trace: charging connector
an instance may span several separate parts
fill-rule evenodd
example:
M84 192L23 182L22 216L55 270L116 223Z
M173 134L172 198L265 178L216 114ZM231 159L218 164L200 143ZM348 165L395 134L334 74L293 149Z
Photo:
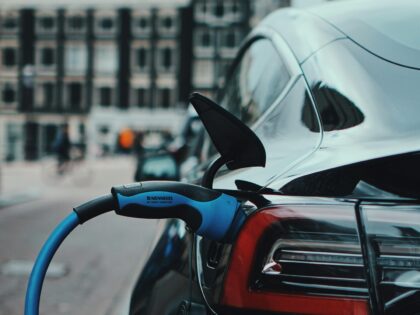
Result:
M141 218L178 218L184 220L192 231L204 237L214 240L221 241L228 232L236 214L240 204L237 199L229 195L213 190L190 184L175 182L151 181L113 187L111 192L114 197L117 204L116 213L125 216Z

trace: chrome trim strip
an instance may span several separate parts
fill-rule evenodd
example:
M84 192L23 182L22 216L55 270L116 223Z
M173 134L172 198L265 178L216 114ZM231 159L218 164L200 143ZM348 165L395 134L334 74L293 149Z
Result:
M355 264L337 263L322 262L312 261L305 261L291 260L283 259L285 260L279 259L281 260L276 260L276 262L283 263L305 264L314 265L318 265L335 266L339 266L358 267L362 267L365 265L361 264Z
M377 258L382 259L380 258L389 259L395 259L404 260L402 259L408 260L408 259L412 260L416 260L420 261L420 257L416 256L411 256L393 255L381 255Z
M299 275L291 274L282 274L280 273L270 272L268 273L263 273L263 274L276 276L283 277L290 277L304 279L313 279L318 280L316 279L324 280L339 281L354 282L365 283L365 280L361 278L350 278L334 277L314 276Z
M360 288L356 288L352 287L351 288L347 287L335 286L322 285L310 284L304 284L288 281L284 281L285 284L302 287L308 288L306 287L317 289L325 289L330 290L333 288L339 290L350 292L354 292L367 293L367 289Z
M362 257L362 255L360 254L343 253L329 252L311 251L292 250L282 250L280 251L288 253L307 254L322 255L341 256L347 256L358 257Z

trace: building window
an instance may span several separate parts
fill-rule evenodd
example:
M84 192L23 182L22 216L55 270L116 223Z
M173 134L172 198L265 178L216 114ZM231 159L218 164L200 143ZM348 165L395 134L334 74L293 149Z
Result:
M143 17L139 18L137 22L138 28L142 29L143 30L148 28L149 26L149 21L146 17Z
M220 1L214 6L214 15L219 18L222 18L225 12L224 7L224 3Z
M228 32L226 35L226 39L225 46L230 48L234 48L236 46L235 33L231 32Z
M54 65L55 63L55 52L53 48L42 48L40 51L40 62L42 66L49 67Z
M169 47L165 47L160 49L160 62L161 66L160 67L163 71L167 71L171 70L172 67L173 69L174 64L174 60L173 48Z
M75 15L73 16L69 16L67 19L67 30L70 32L84 32L85 30L86 24L86 20L84 16L79 15Z
M199 7L201 12L204 14L207 12L207 7L206 2L202 2L200 5L202 6Z
M176 21L174 16L172 15L167 15L159 17L159 30L164 33L174 33L176 30Z
M170 89L166 88L164 90L163 88L161 92L162 94L162 99L161 106L165 108L171 107L170 106Z
M205 47L209 47L211 44L211 36L209 31L208 31L201 33L201 46Z
M50 33L55 31L56 29L56 18L53 16L39 16L37 20L37 25L38 29L37 30L41 32L46 32Z
M237 21L241 16L242 11L241 8L241 4L246 1L238 0L216 0L212 1L205 1L197 2L195 6L195 12L196 18L207 20L212 20L216 19L221 20L223 19L223 22L230 22ZM251 3L257 2L259 3L261 1L251 1ZM264 6L266 1L264 1Z
M67 74L85 74L87 67L87 50L86 46L82 45L76 45L68 44L65 49L65 69Z
M240 1L234 0L233 2L225 4L225 12L230 18L231 19L237 20L240 19L242 12L241 7L240 5L242 1Z
M18 17L16 16L2 16L4 17L0 17L1 24L2 26L2 30L7 33L13 33L17 32L18 28Z
M196 44L197 48L210 48L214 47L214 34L211 30L206 28L201 28L203 29L198 29L195 36Z
M163 21L163 27L167 29L171 29L173 26L173 21L172 17L164 17L162 23Z
M44 82L46 83L41 83L36 91L37 95L37 105L40 107L51 108L54 106L55 100L55 84L52 82Z
M224 48L233 49L239 46L240 44L241 39L240 36L240 32L237 30L227 30L221 33L221 47Z
M99 88L98 89L98 102L100 106L106 107L110 107L112 104L112 88L110 87L101 87Z
M159 91L158 107L167 108L171 107L172 103L172 90L169 88L160 88Z
M232 4L231 11L234 15L238 13L240 11L239 7L239 3L235 2Z
M7 48L3 48L2 59L2 64L6 67L13 67L17 65L17 52L16 48L8 47Z
M108 44L104 45L97 45L95 48L94 60L95 72L97 74L112 74L116 73L117 69L118 62L117 47L113 44Z
M83 106L83 87L82 83L78 82L67 83L67 103L69 108L73 110L80 110Z
M116 29L116 24L115 17L113 16L97 16L96 19L95 27L96 33L104 35L107 35L114 34Z
M1 99L2 97L2 102L6 105L11 105L15 104L17 100L17 96L16 85L13 85L9 83L6 83L3 87L2 92Z
M107 17L100 20L100 24L99 24L101 29L105 31L109 31L113 29L114 27L114 20L111 18Z
M135 92L134 98L136 107L141 108L147 107L148 101L148 90L145 88L138 88L134 90Z
M134 35L145 35L149 33L150 33L150 17L148 16L133 16L132 21L132 30Z
M147 50L144 48L139 48L135 50L135 66L141 69L145 69L147 66L148 61Z
M208 14L208 8L209 10L207 3L204 1L195 1L194 12L196 19L201 19L206 18L206 14Z
M42 86L42 102L43 106L48 107L53 107L54 103L54 87L55 87L53 83L44 83Z
M163 55L163 65L166 70L172 66L172 50L169 48L165 48L162 53Z

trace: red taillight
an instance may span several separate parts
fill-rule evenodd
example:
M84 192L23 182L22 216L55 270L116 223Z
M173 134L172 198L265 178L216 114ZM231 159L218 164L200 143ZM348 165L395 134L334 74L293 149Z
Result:
M334 211L330 207L298 206L289 207L281 206L265 209L250 217L239 234L231 255L231 261L226 276L221 300L221 304L225 306L252 310L294 314L369 314L369 310L366 289L362 286L366 283L353 285L351 281L358 281L345 275L356 270L354 274L360 273L357 268L364 268L358 264L360 258L357 253L353 253L358 247L357 229L355 223L353 206L348 205ZM312 283L312 289L307 292L298 292L290 293L286 290L278 290L269 285L264 287L258 287L256 273L265 277L274 277L269 281L276 282L276 274L286 277L309 279ZM285 250L288 260L267 261L266 256L274 257L273 240L269 241L265 235L269 229L281 231L276 237L288 239L292 244L301 243L304 236L305 249L298 254L294 251ZM283 275L284 271L282 267L284 261L285 270L294 270L288 266L291 259L297 259L297 263L301 264L303 259L311 259L316 261L305 261L308 267L302 268L311 268L315 271L303 275ZM346 293L346 287L340 286L339 294L323 294L331 281L343 283L351 283L355 288L355 293L350 292ZM323 253L318 250L307 253L312 248L306 244L312 241L312 235L318 244L322 243L323 248L328 248ZM329 275L337 268L338 277L320 277L316 275L316 270L321 265L321 271ZM327 285L318 285L317 280L327 281ZM286 231L285 226L292 222L292 228ZM296 231L298 225L301 221L302 231ZM259 256L264 256L265 261L262 265ZM331 248L340 252L331 254ZM329 261L339 258L338 263ZM341 247L336 249L339 243L343 243ZM337 289L337 285L333 285L332 290ZM283 278L280 282L286 283ZM349 258L343 258L346 254Z

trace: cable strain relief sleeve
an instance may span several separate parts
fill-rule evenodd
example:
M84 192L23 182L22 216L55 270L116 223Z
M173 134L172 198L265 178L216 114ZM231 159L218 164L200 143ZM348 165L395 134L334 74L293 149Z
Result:
M77 215L79 219L81 224L95 217L110 211L117 209L117 203L115 199L112 194L107 194L91 200L81 205L74 208L73 210Z
M239 207L235 214L229 229L226 234L220 242L225 243L232 244L234 241L242 226L245 221L247 216L241 207Z

